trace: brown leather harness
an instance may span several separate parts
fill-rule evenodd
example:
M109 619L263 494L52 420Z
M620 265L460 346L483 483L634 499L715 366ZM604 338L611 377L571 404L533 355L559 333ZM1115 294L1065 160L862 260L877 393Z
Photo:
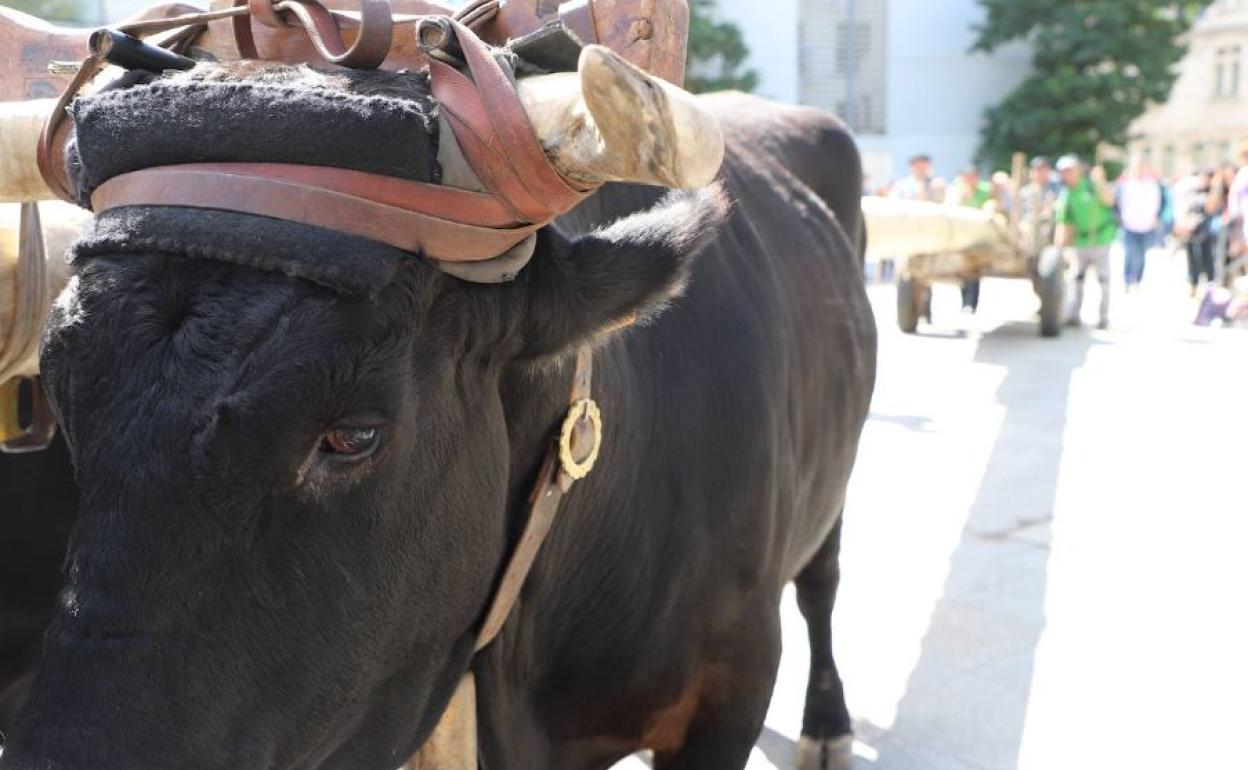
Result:
M449 22L471 77L439 59L430 58L431 89L471 170L486 189L486 193L331 167L257 163L204 163L146 168L111 178L95 189L90 200L95 213L128 206L175 206L234 211L324 227L385 243L405 251L420 252L436 263L478 262L499 257L576 205L596 188L570 184L552 165L535 134L512 82L486 44L459 21ZM41 169L50 188L69 200L68 183L52 161L65 109L56 110L41 136ZM366 23L347 57L371 34ZM296 6L304 13L309 4L285 0L277 7ZM321 16L308 12L306 24L314 25ZM512 269L495 279L515 277ZM98 63L84 64L84 72Z

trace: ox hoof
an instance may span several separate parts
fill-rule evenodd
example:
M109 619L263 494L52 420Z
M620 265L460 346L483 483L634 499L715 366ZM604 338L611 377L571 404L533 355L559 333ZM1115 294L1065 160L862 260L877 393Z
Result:
M844 735L830 739L817 739L806 736L802 736L798 745L797 760L796 764L797 770L851 770L853 762L852 746L853 742L853 735Z

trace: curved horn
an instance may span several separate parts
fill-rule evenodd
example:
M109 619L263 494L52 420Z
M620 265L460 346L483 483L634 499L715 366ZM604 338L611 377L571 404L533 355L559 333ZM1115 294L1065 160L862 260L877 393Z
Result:
M32 100L0 103L0 202L21 202L52 199L57 198L41 178L37 162L37 148L42 127L55 108L56 99Z
M50 302L56 298L68 281L70 270L64 256L70 244L82 231L90 220L90 213L73 205L58 201L46 201L37 205L0 204L0 383L14 376L32 376L38 372L38 341ZM32 270L45 271L42 276Z
M674 188L697 188L710 183L718 172L724 153L723 135L717 119L689 92L640 70L603 45L586 45L579 58L578 72L529 77L519 80L519 96L538 136L557 169L569 179L592 184L608 181L628 181Z

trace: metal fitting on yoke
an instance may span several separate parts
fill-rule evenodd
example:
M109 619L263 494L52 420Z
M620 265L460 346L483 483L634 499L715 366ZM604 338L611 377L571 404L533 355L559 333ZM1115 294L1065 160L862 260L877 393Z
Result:
M113 29L101 28L92 33L89 39L89 46L93 55L101 60L128 70L141 70L154 73L159 73L169 70L190 70L196 65L194 61L169 50L148 44L136 37Z

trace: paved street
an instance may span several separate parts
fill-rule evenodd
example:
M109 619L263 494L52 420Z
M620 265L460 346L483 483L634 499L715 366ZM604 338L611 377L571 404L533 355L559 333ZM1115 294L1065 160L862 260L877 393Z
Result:
M962 316L954 287L937 287L934 326L911 338L895 331L892 286L871 287L882 336L879 384L851 489L844 539L842 590L834 625L838 659L857 726L857 769L866 770L1248 768L1244 743L1248 686L1248 473L1248 332L1191 327L1193 311L1178 261L1159 253L1152 257L1142 294L1115 297L1115 326L1106 332L1083 330L1052 341L1038 338L1032 316L1037 306L1026 281L985 280L980 316ZM808 666L805 631L790 589L784 604L785 653L772 707L749 770L792 768Z

